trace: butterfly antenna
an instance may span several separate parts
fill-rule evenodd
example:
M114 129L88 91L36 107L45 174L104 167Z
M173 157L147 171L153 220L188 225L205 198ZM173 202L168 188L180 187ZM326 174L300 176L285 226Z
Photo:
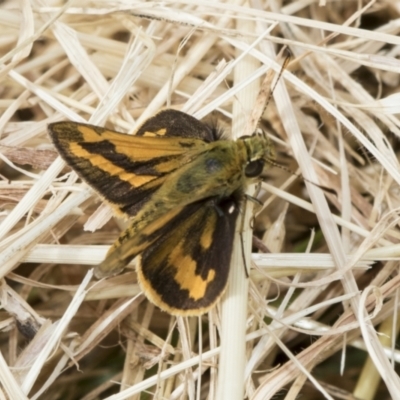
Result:
M285 58L282 64L281 68L271 89L269 93L268 97L266 101L260 117L263 115L270 102L273 95L275 89L284 71L287 67L290 61L290 54L288 54ZM285 49L284 47L279 54L282 54Z
M333 189L318 184L308 179L303 177L302 175L295 172L289 168L275 162L274 160L268 158L264 160L269 164L280 169L285 171L292 175L293 175L298 178L300 178L309 183L319 188L324 191L337 196L337 192Z

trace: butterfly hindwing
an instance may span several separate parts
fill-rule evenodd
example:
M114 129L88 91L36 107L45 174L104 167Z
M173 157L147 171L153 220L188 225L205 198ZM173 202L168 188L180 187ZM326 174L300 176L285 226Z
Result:
M163 136L199 139L209 142L215 141L219 139L217 129L200 121L194 117L180 111L171 109L167 109L158 113L144 122L135 135L142 136L155 134Z
M190 204L161 228L157 233L160 238L142 252L137 266L138 280L147 297L163 310L175 315L195 315L202 314L213 306L223 293L227 282L236 222L239 211L239 202L232 197L218 202L214 199Z

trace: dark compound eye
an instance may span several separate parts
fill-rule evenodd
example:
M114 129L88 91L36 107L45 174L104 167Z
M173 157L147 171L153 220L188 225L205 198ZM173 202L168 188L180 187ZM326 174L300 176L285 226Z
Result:
M259 159L254 161L249 162L245 168L245 175L250 178L259 176L262 172L264 167L264 161L263 159Z

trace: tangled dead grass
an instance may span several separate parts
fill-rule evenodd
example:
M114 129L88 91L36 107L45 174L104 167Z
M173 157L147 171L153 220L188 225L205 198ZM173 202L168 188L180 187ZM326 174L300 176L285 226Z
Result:
M140 1L40 3L8 0L0 4L1 93L0 140L1 171L0 192L1 347L0 360L0 398L21 399L243 399L293 399L300 395L308 399L396 399L400 392L395 345L400 322L398 317L399 203L400 168L398 164L400 47L400 1L317 2L301 0L287 3L254 1L212 2L206 1L150 2ZM221 304L202 318L175 318L154 308L141 294L133 271L99 282L92 279L91 266L99 263L125 222L113 218L111 212L59 159L46 132L47 123L61 120L86 121L129 133L162 107L174 107L203 119L212 113L234 138L245 131L260 89L267 93L261 81L269 69L279 71L283 59L276 55L284 44L292 53L291 62L282 75L260 123L276 145L279 163L299 172L310 181L331 189L325 192L317 185L306 183L278 168L271 167L259 197L264 204L255 221L250 279L246 279L242 265L242 246L235 245L229 287ZM245 229L243 248L250 248L251 230Z

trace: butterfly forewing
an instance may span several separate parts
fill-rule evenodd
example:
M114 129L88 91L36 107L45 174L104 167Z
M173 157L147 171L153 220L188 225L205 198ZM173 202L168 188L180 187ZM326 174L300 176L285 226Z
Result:
M139 137L120 133L95 126L71 122L62 122L49 125L49 132L59 152L69 165L90 185L120 213L133 217L143 205L150 200L151 196L163 183L167 175L191 161L201 149L204 141L196 139L173 137Z

